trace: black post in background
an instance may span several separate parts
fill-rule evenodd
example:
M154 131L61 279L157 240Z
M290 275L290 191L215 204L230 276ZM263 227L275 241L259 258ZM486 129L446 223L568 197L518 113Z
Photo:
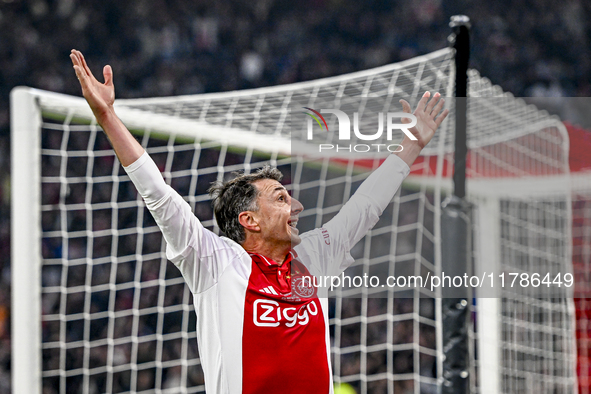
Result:
M465 198L465 191L467 144L467 101L468 77L467 73L468 69L470 53L470 21L468 17L463 15L451 16L450 25L453 31L450 38L456 51L455 58L455 67L456 71L455 80L455 102L456 106L455 131L455 146L454 173L453 177L454 187L454 194L460 198Z
M455 149L453 182L454 180L454 193L443 202L441 222L442 268L442 279L448 278L472 276L470 206L464 199L466 192L467 118L467 74L469 58L469 38L470 22L468 17L461 15L452 16L450 23L453 33L450 37L450 42L456 50L455 61L456 74L455 87L456 94L455 101ZM470 304L472 300L472 293L469 287L451 287L442 287L442 317L443 363L441 393L446 394L468 394L470 390L470 359L469 344Z

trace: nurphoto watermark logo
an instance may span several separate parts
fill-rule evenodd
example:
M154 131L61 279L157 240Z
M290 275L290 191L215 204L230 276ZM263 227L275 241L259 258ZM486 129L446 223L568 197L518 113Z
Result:
M374 152L399 152L403 149L402 145L395 143L390 143L393 138L393 131L398 130L402 131L409 139L414 140L418 139L408 130L417 124L417 119L414 115L403 112L389 112L385 114L381 112L377 114L378 118L378 125L376 133L361 132L359 125L360 121L358 112L353 113L353 122L352 128L350 117L343 111L336 109L320 109L319 111L308 107L302 107L307 111L301 111L308 116L307 121L307 133L306 140L313 141L316 133L329 133L330 131L326 120L322 114L331 114L335 115L338 123L338 139L339 143L322 143L318 144L318 152L325 152L331 151L336 152L357 152L361 153ZM383 140L384 128L386 131L386 139L387 143L377 143L377 141ZM351 143L352 140L357 141L368 141L368 143ZM402 123L403 118L410 120L410 123ZM386 128L384 125L384 118L386 118Z

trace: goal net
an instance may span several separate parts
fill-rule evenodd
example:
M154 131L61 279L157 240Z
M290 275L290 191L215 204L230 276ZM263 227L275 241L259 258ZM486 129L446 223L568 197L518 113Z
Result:
M166 261L164 242L156 225L118 161L83 99L19 87L12 93L13 185L13 390L17 392L72 393L205 393L195 331L196 319L190 293L176 267ZM235 170L248 172L265 164L276 166L284 173L284 183L306 208L298 225L302 232L319 226L331 218L384 157L380 155L351 159L311 156L292 129L293 103L314 107L320 99L346 105L372 96L388 104L379 109L363 106L360 127L371 127L372 112L401 110L397 99L406 98L414 107L423 91L438 91L447 97L453 96L453 50L445 49L421 57L367 71L303 83L227 93L117 101L116 112L160 167L166 181L187 200L204 226L218 233L207 191L211 182L228 177ZM468 198L474 205L474 272L479 273L552 273L552 278L571 271L571 198L568 183L568 137L560 121L520 102L474 72L470 73ZM442 384L441 312L437 289L388 289L377 296L365 288L340 290L339 296L329 300L334 382L350 385L357 393L436 393ZM543 392L571 393L576 385L573 305L565 286L550 295L527 288L503 289L493 286L490 293L475 293L471 379L473 392L511 393L534 387ZM351 250L356 261L349 274L380 272L395 276L413 275L425 277L441 274L440 204L451 189L454 123L453 100L447 100L452 111L373 230Z

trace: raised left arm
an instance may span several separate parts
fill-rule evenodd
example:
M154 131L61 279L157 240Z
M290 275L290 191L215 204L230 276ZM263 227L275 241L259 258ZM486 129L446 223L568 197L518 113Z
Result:
M403 148L402 152L390 155L360 186L355 193L335 217L323 226L335 243L333 253L337 254L340 247L350 249L375 225L410 171L410 167L431 139L440 125L449 113L447 109L442 111L444 102L439 93L435 93L430 100L431 94L427 91L419 102L413 114L417 117L417 123L415 127L409 129L418 140L412 140L406 136L402 144ZM411 113L410 105L405 100L401 100L404 112ZM337 272L346 268L347 262L343 261ZM405 123L409 123L411 119L401 119Z

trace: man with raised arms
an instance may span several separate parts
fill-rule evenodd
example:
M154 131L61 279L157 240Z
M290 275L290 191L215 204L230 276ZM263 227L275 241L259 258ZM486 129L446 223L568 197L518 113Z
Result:
M179 269L193 294L197 318L197 337L207 393L240 393L327 394L333 392L330 362L330 342L328 326L328 300L317 295L316 289L302 286L302 275L340 275L353 261L349 251L375 224L409 172L409 168L448 113L438 92L431 98L429 92L424 93L414 113L417 125L410 129L416 140L405 137L401 144L404 150L390 156L368 177L338 214L321 228L300 235L296 227L299 213L304 209L280 183L281 173L275 168L265 167L251 174L241 175L232 180L213 184L210 190L217 223L226 236L221 237L204 228L183 198L165 183L156 165L116 115L113 106L115 97L112 68L105 65L103 72L105 84L96 80L79 51L73 50L70 56L84 96L111 143L117 156L160 227L167 244L166 255ZM404 112L411 113L410 105L401 99Z

